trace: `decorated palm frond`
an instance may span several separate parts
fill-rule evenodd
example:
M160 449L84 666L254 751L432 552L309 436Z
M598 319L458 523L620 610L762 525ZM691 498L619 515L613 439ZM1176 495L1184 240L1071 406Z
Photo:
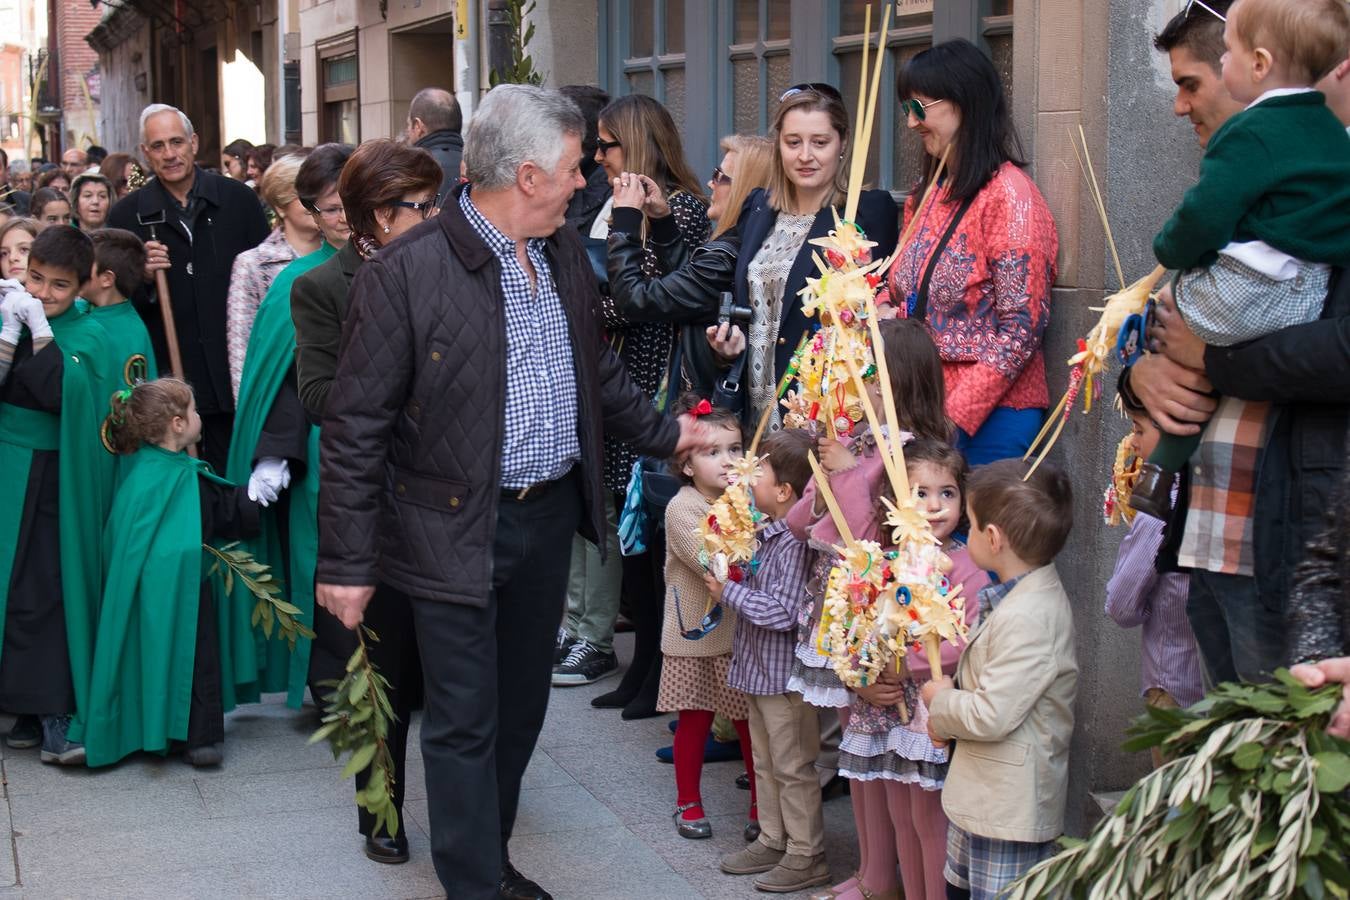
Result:
M1171 760L1139 781L1084 841L1063 840L1066 849L1030 870L1006 893L1007 900L1070 898L1080 900L1126 900L1181 897L1220 900L1344 897L1350 896L1350 870L1345 859L1350 841L1350 743L1327 735L1325 729L1343 694L1338 683L1311 692L1282 669L1270 685L1224 683L1189 710L1151 708L1131 729L1127 751L1159 747Z
M700 530L703 546L700 554L704 567L723 583L729 580L739 582L754 570L754 559L758 544L756 534L765 517L754 505L753 488L762 473L762 457L755 456L753 446L748 454L735 461L729 485L711 507L708 515L701 523Z
M382 830L391 837L396 837L400 827L398 812L393 801L395 782L393 760L387 744L390 725L397 720L388 695L390 684L370 661L366 641L378 642L379 638L373 630L363 625L357 628L358 646L347 662L345 676L339 681L326 681L321 684L334 690L324 698L324 714L320 728L310 737L308 743L329 742L335 760L348 752L350 756L342 772L342 779L351 778L368 767L371 771L366 786L355 794L357 804L375 817L374 833Z
M270 567L260 562L249 552L241 548L239 542L233 542L218 548L204 543L202 548L214 558L208 576L221 575L226 597L232 592L234 580L238 579L256 600L251 616L251 623L254 628L260 628L269 640L277 630L279 638L286 641L291 652L295 651L299 637L313 639L316 634L298 618L303 615L302 611L284 599L280 582L273 577Z
M1122 439L1117 448L1112 470L1111 480L1106 489L1103 506L1103 517L1106 524L1112 526L1123 524L1131 524L1137 512L1128 504L1141 469L1143 460L1136 455L1133 449L1132 436L1127 434Z

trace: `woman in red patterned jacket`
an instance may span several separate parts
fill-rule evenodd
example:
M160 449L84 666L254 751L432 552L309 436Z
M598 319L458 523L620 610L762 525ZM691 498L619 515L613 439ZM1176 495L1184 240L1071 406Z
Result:
M898 78L898 94L910 128L921 136L926 154L924 184L949 146L946 174L923 209L917 209L923 190L915 190L904 210L905 227L917 216L918 222L889 273L884 300L894 306L898 315L923 319L939 349L943 364L948 414L957 425L956 443L973 465L1024 454L1041 425L1048 399L1042 340L1048 320L1058 245L1055 223L1039 190L1021 168L1025 163L1000 79L988 56L967 41L953 39L914 56Z

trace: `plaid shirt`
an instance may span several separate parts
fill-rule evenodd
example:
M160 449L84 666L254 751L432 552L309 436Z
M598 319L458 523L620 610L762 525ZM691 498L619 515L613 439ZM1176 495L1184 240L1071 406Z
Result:
M1254 574L1253 517L1256 481L1261 449L1266 442L1271 404L1224 397L1203 432L1200 445L1191 461L1192 471L1188 510L1178 559L1179 565L1211 572L1249 576Z
M1010 593L1025 575L1021 575L1002 582L993 582L979 591L978 596L980 608L984 610L986 617Z
M747 694L764 696L786 693L797 641L796 630L798 615L808 600L806 586L810 573L811 551L805 542L797 540L790 530L785 518L770 522L761 532L757 571L742 583L727 582L720 602L737 613L731 665L728 674L728 685Z
M499 260L506 321L507 372L505 416L500 483L504 489L518 489L562 477L580 458L576 377L568 323L551 272L543 239L529 239L525 247L536 276L534 288L517 257L515 242L492 225L474 205L466 189L458 200L467 220Z

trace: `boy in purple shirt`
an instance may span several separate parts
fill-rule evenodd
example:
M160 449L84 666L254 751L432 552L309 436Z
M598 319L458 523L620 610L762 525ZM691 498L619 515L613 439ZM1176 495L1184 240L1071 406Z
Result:
M1164 541L1163 521L1139 511L1120 546L1114 571L1107 585L1106 613L1119 625L1126 628L1142 626L1141 690L1147 705L1166 708L1188 707L1203 697L1203 688L1200 661L1195 637L1186 615L1189 575L1182 572L1159 572L1154 564ZM1130 391L1119 391L1122 406L1132 422L1132 451L1141 459L1147 458L1159 440L1160 429ZM1158 748L1152 750L1155 768L1163 762Z
M815 768L820 736L816 709L787 688L795 652L798 617L807 598L806 586L812 554L807 544L794 537L785 518L811 478L808 456L815 443L806 431L782 430L769 435L763 442L762 474L752 489L756 506L770 521L760 532L756 571L742 583L720 583L710 574L704 577L713 598L738 614L728 684L748 696L751 740L761 834L753 844L722 859L721 871L736 875L764 873L754 884L763 891L792 892L829 882L829 867L824 854L824 830L819 783Z

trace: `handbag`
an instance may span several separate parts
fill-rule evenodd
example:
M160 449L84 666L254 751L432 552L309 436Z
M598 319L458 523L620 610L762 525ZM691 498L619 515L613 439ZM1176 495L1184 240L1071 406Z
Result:
M671 470L667 460L645 456L637 459L633 467L625 494L625 501L619 516L618 534L622 556L634 556L645 552L652 543L660 538L664 527L664 512L670 501L684 484ZM663 412L669 409L679 389L682 358L682 342L677 339L669 368L653 399L655 407Z
M739 414L744 402L744 395L741 384L748 350L736 359L723 377L716 380L711 401L713 407L727 410Z

